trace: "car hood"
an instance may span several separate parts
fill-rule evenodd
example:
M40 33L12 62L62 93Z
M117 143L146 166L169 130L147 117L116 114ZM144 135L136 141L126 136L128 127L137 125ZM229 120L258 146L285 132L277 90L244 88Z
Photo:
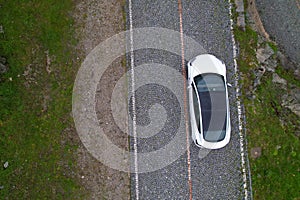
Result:
M193 67L190 68L190 72L192 77L194 77L200 74L211 73L215 73L221 75L225 77L226 75L226 68L224 63L223 63L214 56L213 55L205 54L204 55L200 55L191 60L190 63Z

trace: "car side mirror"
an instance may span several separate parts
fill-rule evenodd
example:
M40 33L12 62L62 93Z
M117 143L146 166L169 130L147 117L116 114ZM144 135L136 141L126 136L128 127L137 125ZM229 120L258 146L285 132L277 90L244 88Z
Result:
M228 83L227 84L228 87L232 87L232 84Z

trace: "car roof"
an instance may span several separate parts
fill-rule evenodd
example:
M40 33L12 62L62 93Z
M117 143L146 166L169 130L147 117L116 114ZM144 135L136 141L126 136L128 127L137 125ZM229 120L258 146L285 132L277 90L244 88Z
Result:
M216 142L224 139L226 131L227 108L226 99L226 92L224 78L217 74L208 73L210 74L205 74L199 75L194 79L197 89L198 96L199 96L202 120L201 122L202 126L202 130L205 140L212 142ZM214 89L216 87L219 89Z

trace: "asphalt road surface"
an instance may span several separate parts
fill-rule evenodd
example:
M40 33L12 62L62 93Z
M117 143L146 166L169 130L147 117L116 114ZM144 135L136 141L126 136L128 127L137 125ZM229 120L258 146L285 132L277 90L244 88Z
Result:
M191 199L241 199L250 198L248 181L245 182L243 176L247 175L248 168L243 170L241 150L241 146L236 93L236 87L229 88L232 130L231 141L227 146L219 150L208 151L197 147L189 139L189 146L186 142L186 133L185 120L188 115L185 111L186 99L184 99L184 79L179 76L182 72L182 55L177 53L182 46L180 36L170 34L171 40L166 40L162 37L154 37L153 43L168 46L172 43L175 52L162 48L154 48L150 45L136 50L131 54L127 55L129 68L134 67L134 73L131 73L129 84L135 91L134 95L129 92L129 112L134 124L130 126L131 137L130 141L131 149L136 157L132 157L131 190L131 199ZM201 0L182 1L182 20L183 34L191 38L199 44L199 48L193 47L186 40L184 41L185 63L193 56L203 53L210 53L215 55L220 59L224 61L227 67L227 80L234 85L235 77L233 46L228 1L211 0L209 1ZM178 1L162 0L156 1L140 0L131 2L127 1L127 29L131 29L150 27L164 28L180 32L180 19L178 5ZM158 160L151 160L147 163L141 157L146 154L156 152L163 149L162 153L156 155ZM144 41L136 38L136 34L133 30L131 37L131 49L137 46ZM174 152L180 154L171 162L168 158L173 156ZM148 133L143 133L143 127L150 130ZM169 146L176 140L174 148ZM149 37L146 31L144 38ZM190 165L187 164L190 157Z

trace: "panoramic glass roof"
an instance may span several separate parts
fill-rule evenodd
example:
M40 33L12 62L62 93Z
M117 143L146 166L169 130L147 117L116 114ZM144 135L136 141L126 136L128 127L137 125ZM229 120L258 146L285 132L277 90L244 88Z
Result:
M210 74L203 74L199 75L194 78L195 85L196 85L200 101L200 105L202 118L202 127L204 135L204 139L210 142L215 142L223 140L225 136L226 130L226 119L227 115L226 96L226 91L224 79L223 77L217 74L213 74L209 73Z

